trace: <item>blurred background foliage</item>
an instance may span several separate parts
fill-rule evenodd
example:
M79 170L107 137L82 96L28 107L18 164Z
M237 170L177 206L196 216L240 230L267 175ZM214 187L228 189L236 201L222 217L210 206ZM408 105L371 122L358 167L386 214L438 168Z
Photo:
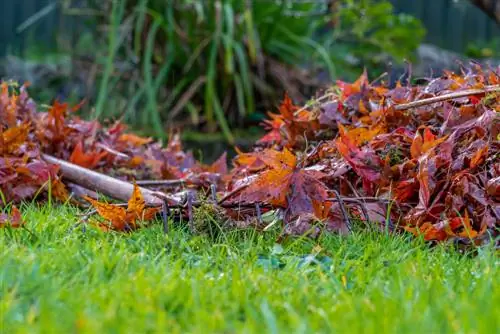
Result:
M353 80L366 68L373 80L392 68L406 69L405 61L415 62L415 52L426 36L423 24L413 16L395 10L391 1L385 0L83 0L39 0L47 3L17 26L17 33L33 32L32 38L27 40L21 58L10 56L5 67L14 79L33 81L31 93L43 103L56 96L75 103L85 97L88 101L82 111L86 117L98 117L102 119L121 119L146 134L162 138L173 127L197 130L184 132L203 141L222 138L232 143L253 135L257 125L269 111L274 111L286 90L296 103L303 103L338 79ZM65 22L54 29L58 43L54 49L37 41L36 27L51 13L63 18ZM477 43L464 50L473 57L484 55L484 49L495 53L495 47ZM393 84L397 78L389 75L381 79Z
M70 61L79 79L86 84L81 93L89 98L89 106L96 106L85 111L95 117L119 118L140 128L150 129L155 136L164 136L166 126L193 126L203 132L221 131L227 140L234 141L233 129L256 123L264 117L266 111L273 110L286 90L297 103L302 103L316 91L329 85L336 78L351 80L358 76L366 65L374 75L382 74L389 58L397 62L410 58L424 36L424 29L418 20L406 14L394 14L391 2L370 0L320 1L179 0L88 0L84 1L61 1L58 5L63 15L75 17L87 27L72 44L61 48L70 57L60 61Z

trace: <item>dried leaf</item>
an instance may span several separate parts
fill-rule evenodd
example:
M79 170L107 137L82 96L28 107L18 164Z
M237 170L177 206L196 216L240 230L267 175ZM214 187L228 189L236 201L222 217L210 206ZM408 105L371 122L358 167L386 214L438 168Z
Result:
M80 166L91 169L95 168L103 158L107 156L108 153L105 151L97 152L99 151L94 151L84 152L82 142L78 142L73 151L70 157L69 161Z
M127 209L113 204L103 203L84 195L84 199L91 203L101 217L105 219L106 223L98 225L105 231L109 230L124 231L136 229L140 226L136 223L139 221L145 221L153 219L155 216L161 209L160 207L156 208L145 208L145 202L139 187L134 182L134 187L133 192L128 202Z
M10 213L10 214L1 213L0 216L0 228L4 227L9 226L13 228L18 228L25 224L23 220L20 212L16 206L12 206Z

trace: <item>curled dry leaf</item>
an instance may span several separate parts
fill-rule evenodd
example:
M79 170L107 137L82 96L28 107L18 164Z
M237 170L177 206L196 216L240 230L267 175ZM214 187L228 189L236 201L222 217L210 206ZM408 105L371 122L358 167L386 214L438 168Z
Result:
M128 202L128 205L126 209L120 206L113 204L100 202L87 196L83 197L95 208L97 212L105 221L105 223L100 223L99 227L104 230L126 231L131 230L135 230L141 226L137 222L152 220L161 209L161 208L145 208L145 202L139 187L134 183L134 190Z

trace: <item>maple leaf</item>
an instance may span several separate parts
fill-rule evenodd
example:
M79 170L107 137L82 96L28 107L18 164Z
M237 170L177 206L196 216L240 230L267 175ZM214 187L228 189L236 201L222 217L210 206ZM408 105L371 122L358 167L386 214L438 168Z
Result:
M337 126L338 123L345 124L349 123L349 122L342 112L344 108L342 103L339 101L332 101L334 102L325 103L322 107L318 118L320 125L331 126Z
M17 120L17 105L18 97L15 93L10 96L9 93L9 87L7 83L3 82L1 86L1 98L5 115L0 115L2 119L1 119L7 126L12 127L16 126Z
M475 168L481 165L487 157L488 149L488 145L485 145L475 152L470 161L470 166L471 168Z
M455 236L465 238L475 238L484 233L486 228L481 229L479 232L473 229L472 223L467 210L466 209L464 215L461 217L456 217L452 219L446 224L444 229L448 236Z
M457 217L434 224L430 222L426 222L419 226L411 227L413 226L404 226L403 228L407 231L417 236L424 235L424 240L428 241L432 240L443 241L453 237L457 237L471 239L476 238L486 232L486 225L483 226L480 231L474 230L472 223L467 210L466 210L463 216Z
M149 143L152 142L152 138L146 138L138 136L134 134L121 134L118 139L118 141L138 147Z
M295 117L294 113L299 109L298 107L294 105L291 99L288 94L289 93L285 93L284 99L279 108L279 111L283 118L289 120L294 121Z
M341 125L338 126L343 128L342 130L345 136L350 139L350 141L356 145L356 146L360 146L365 144L369 142L378 135L385 132L384 126L378 125L371 128L360 127L347 130Z
M236 196L237 200L250 203L259 202L267 203L276 206L285 207L290 210L290 215L312 213L320 219L325 218L329 207L326 203L328 196L328 189L320 179L325 176L323 173L313 170L307 170L297 166L297 157L286 148L282 151L277 151L272 149L268 149L259 154L259 159L261 159L268 168L260 173L253 181Z
M357 174L368 181L373 182L379 181L381 177L382 165L382 161L378 155L373 151L367 148L363 150L357 147L342 129L343 129L341 125L339 125L340 137L336 142L337 149Z
M419 227L403 226L405 230L417 236L423 235L425 241L436 240L441 241L446 240L448 236L445 230L440 229L435 226L430 222L426 222Z
M486 185L486 191L492 198L496 197L500 199L500 176L498 176L489 180L488 181Z
M432 195L436 186L435 175L436 170L435 165L433 160L429 159L425 159L420 162L417 178L420 186L419 191L419 206L423 208L428 208L430 201Z
M58 178L51 180L51 194L57 199L63 202L67 201L70 197L67 189L63 182Z
M283 119L282 115L272 114L274 113L267 113L271 120L265 120L263 123L264 128L269 131L269 132L257 141L258 143L267 144L281 144L284 139L281 132L282 127L285 125L285 121Z
M347 98L354 94L359 93L364 86L368 85L368 78L366 70L366 68L363 73L361 75L355 82L351 84L338 80L336 81L337 85L340 89L341 90L343 99Z
M437 139L435 135L431 131L427 126L423 130L423 137L418 130L416 133L412 144L410 150L412 158L418 158L447 139L447 137L444 137Z
M259 154L257 153L245 153L241 152L237 147L235 151L239 154L234 158L233 162L236 166L236 167L249 169L247 170L254 172L264 169L266 167L265 166L264 162L259 158Z
M320 129L320 123L308 110L301 110L296 106L293 103L289 96L285 93L284 101L279 105L279 115L269 113L270 120L264 121L264 127L271 131L258 141L258 143L265 144L283 144L286 142L287 147L294 147L302 135L306 137L314 134L314 131Z
M60 103L56 99L48 112L49 117L48 118L48 129L52 132L53 140L58 141L64 140L64 139L68 132L68 130L65 125L65 118L68 111L68 105L65 103Z
M0 152L2 155L14 153L21 145L25 144L29 133L30 125L28 122L19 126L8 128L5 132L0 131Z
M160 208L145 208L145 202L139 187L134 182L134 187L133 192L128 202L127 209L113 204L103 203L84 195L84 199L91 203L101 217L105 219L109 224L100 224L99 227L104 230L111 230L122 231L133 230L139 228L137 221L141 220L145 221L153 219L156 214L162 209Z
M83 150L83 145L80 140L75 147L69 159L69 161L82 167L91 169L95 168L104 157L108 155L106 151L99 152L95 151L85 152Z
M214 163L209 166L207 166L203 168L206 172L220 174L220 175L224 175L228 173L227 160L227 154L225 151Z
M21 227L24 223L20 212L16 206L12 206L10 213L10 214L1 213L0 216L0 228L3 227L9 226L13 228L17 228Z

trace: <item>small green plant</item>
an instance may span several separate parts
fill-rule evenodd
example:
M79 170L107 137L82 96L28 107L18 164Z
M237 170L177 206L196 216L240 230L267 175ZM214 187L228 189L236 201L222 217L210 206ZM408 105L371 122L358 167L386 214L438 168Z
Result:
M479 59L490 58L496 58L500 57L500 39L497 38L492 41L488 43L482 42L478 42L472 43L467 46L466 53L468 57Z
M351 80L355 78L360 74L363 67L369 68L371 73L384 72L389 62L400 64L405 60L413 61L413 52L421 43L425 34L425 30L419 20L407 14L401 13L396 15L390 1L366 0L344 0L336 14L337 25L330 40L331 44L330 50L339 50L331 54L340 54L345 56L335 58L335 64L344 64L344 74Z

